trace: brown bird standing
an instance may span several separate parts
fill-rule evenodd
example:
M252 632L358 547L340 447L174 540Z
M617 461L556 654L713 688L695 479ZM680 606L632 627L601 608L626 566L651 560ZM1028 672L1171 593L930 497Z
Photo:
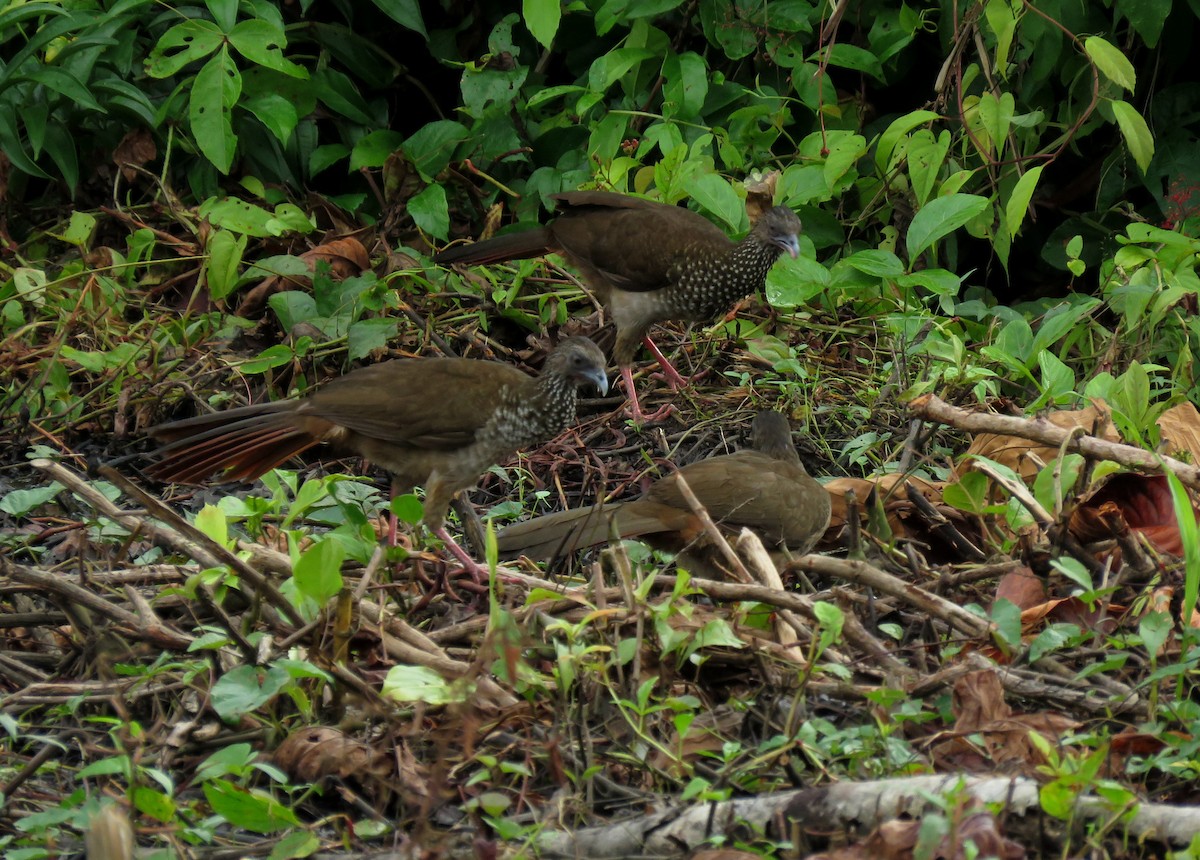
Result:
M703 216L681 207L610 192L582 191L551 195L559 204L557 218L548 225L449 248L433 258L439 264L477 265L560 253L577 268L612 317L618 334L612 357L620 369L635 421L653 420L664 413L647 416L642 412L632 380L632 366L639 343L644 343L659 361L673 389L684 381L647 334L656 321L707 322L725 313L734 302L762 288L768 271L783 251L796 258L801 221L789 208L778 206L766 211L744 239L735 243Z
M656 482L637 500L549 514L504 528L497 536L501 555L523 554L535 558L553 557L609 541L611 519L620 538L642 538L657 548L682 554L684 566L707 571L716 566L707 560L711 549L704 546L703 527L680 493L678 483L681 476L717 524L734 528L748 527L762 538L769 549L785 547L795 554L806 554L823 534L830 520L831 500L824 487L807 474L792 443L787 420L777 412L759 412L752 425L752 449L710 458L680 468L677 472Z
M608 389L604 355L588 338L571 337L550 353L537 379L499 362L452 358L390 361L357 369L304 398L262 403L160 425L147 432L167 444L157 452L160 458L147 472L164 481L196 483L221 470L227 479L251 481L321 441L376 462L393 475L393 493L410 491L416 484L425 486L424 522L476 577L483 571L443 528L446 511L454 494L471 487L483 472L520 449L550 439L574 421L579 388L594 385L604 394Z

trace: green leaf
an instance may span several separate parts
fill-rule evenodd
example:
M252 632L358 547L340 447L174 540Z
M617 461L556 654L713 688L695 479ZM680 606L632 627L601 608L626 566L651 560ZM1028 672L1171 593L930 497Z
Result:
M151 77L164 78L175 74L189 63L208 56L224 45L224 35L214 23L201 19L191 19L170 28L159 40L148 56L146 63L146 71Z
M1136 73L1132 64L1118 48L1099 36L1089 36L1084 43L1085 51L1103 75L1114 83L1131 92L1136 88Z
M291 810L260 790L247 790L224 780L203 783L204 794L213 811L231 825L256 833L269 834L291 827L298 827L300 823Z
M401 147L404 138L400 133L387 129L378 129L361 137L353 146L350 159L350 170L355 171L365 168L378 168L383 166L388 158Z
M996 157L1002 156L1014 113L1015 103L1013 95L1009 92L1002 92L998 99L992 92L985 92L980 96L978 105L981 122L993 144Z
M342 590L343 582L340 567L345 558L345 549L339 541L333 538L325 538L314 544L303 553L294 565L293 576L300 592L322 606Z
M227 520L225 514L217 507L213 505L205 505L195 516L194 526L215 542L225 546L229 543Z
M994 625L993 635L997 642L1006 653L1010 653L1020 645L1022 628L1020 608L1006 598L1001 597L997 599L991 608L989 615L990 619Z
M273 93L262 93L241 100L240 107L251 112L274 136L281 144L288 144L299 121L299 116L293 102L281 95Z
M423 38L428 39L428 34L426 30L420 10L419 0L373 0L375 6L401 25L420 34Z
M1180 615L1183 625L1189 627L1193 626L1193 617L1200 588L1200 528L1197 524L1195 512L1188 493L1182 483L1169 469L1166 473L1174 510L1180 533L1185 565L1185 577L1183 602L1180 608Z
M870 249L854 253L840 261L863 273L881 278L897 278L904 274L904 266L901 260L894 254L887 250Z
M381 691L383 696L402 702L422 702L434 705L442 705L465 701L472 685L464 679L449 681L433 670L423 666L397 665L389 670L384 680Z
M438 174L447 167L458 144L469 136L469 131L463 124L450 120L440 120L425 124L399 146L413 164L425 182L432 183Z
M995 506L989 506L988 501L989 480L983 473L975 471L969 471L962 474L957 482L945 485L943 492L943 502L959 510L974 514L982 514L990 510Z
M367 319L357 321L350 326L347 337L347 358L352 361L367 357L372 351L386 347L390 340L397 335L398 325L394 319Z
M1031 199L1045 165L1039 165L1030 169L1018 180L1011 193L1005 208L1005 222L1010 238L1015 238L1026 214Z
M211 700L213 708L221 719L231 721L251 712L267 703L292 682L287 672L277 668L264 669L250 665L240 665L222 675L211 688Z
M1139 633L1152 661L1156 660L1156 658L1172 632L1173 624L1171 617L1168 613L1160 611L1154 611L1146 614L1139 620Z
M27 74L19 76L14 80L28 79L41 84L49 89L59 93L79 106L92 110L104 112L104 108L100 105L87 87L68 71L57 67L47 66L31 70Z
M522 0L522 16L528 30L543 47L549 49L558 30L561 18L561 8L559 0Z
M893 153L900 140L913 129L939 119L939 115L935 112L926 110L917 110L904 115L892 121L884 132L880 135L876 148L875 161L878 168L883 171L888 168Z
M237 103L241 90L241 76L229 55L227 47L223 47L204 65L196 77L189 100L189 118L192 132L201 151L221 173L228 173L233 160L238 140L232 128L231 115L232 107Z
M438 184L428 186L408 201L407 210L417 227L424 232L444 241L449 238L449 226L448 203L444 187Z
M206 246L206 255L203 267L204 282L208 288L210 296L215 300L220 300L232 293L239 281L239 272L247 240L246 235L234 236L230 231L216 230L211 234Z
M292 62L284 57L283 50L287 43L286 34L282 27L261 18L242 20L233 28L228 37L233 47L247 59L259 65L298 79L306 79L310 76L304 67Z
M988 205L988 198L967 194L952 194L931 201L919 210L910 224L906 240L907 249L910 260L914 260L941 238L946 236L983 212Z
M664 63L663 72L666 82L663 89L664 97L664 115L670 116L677 115L687 118L699 116L709 91L709 70L703 58L695 52L690 51L677 55L671 54Z
M943 130L935 139L932 132L921 128L911 136L905 151L908 171L918 206L924 206L930 197L945 160L951 144L951 136L948 130Z
M717 174L706 173L690 178L685 184L685 189L690 196L728 225L732 232L741 233L746 229L748 218L744 203L729 183Z
M836 42L827 53L829 64L865 73L883 82L885 78L881 64L875 54L865 49L843 42Z
M815 260L803 254L795 259L784 254L769 271L766 279L765 294L768 301L773 307L786 308L804 305L811 299L827 290L831 282L829 270Z
M1123 100L1112 100L1111 106L1119 127L1132 156L1143 173L1146 171L1153 157L1155 149L1154 139L1144 119L1133 106Z
M26 490L14 490L4 495L0 502L0 510L15 517L22 516L52 500L63 488L61 484L54 482L47 486Z
M413 525L419 524L423 517L423 507L417 496L411 493L397 496L392 500L390 507L392 513L401 521Z

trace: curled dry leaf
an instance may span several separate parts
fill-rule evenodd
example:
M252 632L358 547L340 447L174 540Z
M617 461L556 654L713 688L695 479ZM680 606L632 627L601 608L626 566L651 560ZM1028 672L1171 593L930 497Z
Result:
M136 128L126 133L113 152L113 160L120 169L123 177L127 181L134 181L139 171L135 169L157 158L157 149L153 137L146 128Z
M1047 596L1045 581L1029 567L1023 565L1005 574L1000 580L995 591L995 600L1007 599L1023 611L1044 603Z
M309 727L296 732L285 738L273 754L274 762L294 779L307 782L317 782L326 777L332 776L364 783L370 778L384 779L393 772L385 754L330 727Z
M314 271L318 261L326 261L330 267L330 276L337 281L358 275L371 265L366 249L358 239L353 237L342 237L322 244L304 253L299 257L310 271ZM308 289L311 285L311 280L304 277L274 276L265 279L245 294L238 313L245 317L254 317L261 313L268 297L277 292L299 288Z
M763 213L774 206L774 197L777 184L780 173L776 169L765 173L744 184L747 190L746 207L747 213L751 224L756 223Z
M1200 411L1190 402L1183 402L1165 411L1158 419L1156 423L1160 431L1160 437L1163 447L1174 457L1184 453L1190 454L1190 458L1183 458L1192 463L1200 463Z
M996 671L990 669L966 674L955 682L953 700L956 721L953 731L941 734L931 753L940 770L1009 771L1024 771L1032 774L1036 766L1043 763L1043 757L1029 738L1030 731L1035 731L1057 744L1064 733L1080 725L1064 715L1048 711L1024 714L1014 712L1004 699L1003 687ZM977 743L971 736L978 736L981 740Z

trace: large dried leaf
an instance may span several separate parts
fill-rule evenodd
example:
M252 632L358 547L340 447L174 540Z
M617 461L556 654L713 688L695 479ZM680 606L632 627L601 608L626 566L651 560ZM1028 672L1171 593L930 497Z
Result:
M981 456L1011 468L1027 481L1032 481L1043 464L1059 457L1059 449L1019 437L999 434L983 433L974 438L965 456L961 458L956 468L956 474L960 476L971 468L974 456ZM1092 399L1092 405L1079 410L1054 412L1046 416L1050 423L1067 430L1082 427L1089 434L1111 441L1120 441L1120 437L1112 423L1107 405L1102 400Z

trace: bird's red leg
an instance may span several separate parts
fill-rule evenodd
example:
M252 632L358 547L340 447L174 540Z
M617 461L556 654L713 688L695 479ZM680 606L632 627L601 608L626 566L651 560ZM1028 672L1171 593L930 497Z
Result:
M655 412L648 415L641 410L633 380L631 367L626 366L621 368L621 375L629 402L629 408L631 419L637 424L644 424L662 420L675 410L673 404L667 404Z
M673 391L677 391L681 387L704 377L708 373L707 369L690 377L683 377L659 349L648 335L643 338L643 343L656 359L660 365L663 377Z
M476 582L487 583L489 576L488 568L478 563L449 535L444 526L432 529L433 534L443 541L446 547L463 566Z
M643 339L643 343L659 363L664 377L672 389L676 390L687 382L678 372L673 365L647 334Z

